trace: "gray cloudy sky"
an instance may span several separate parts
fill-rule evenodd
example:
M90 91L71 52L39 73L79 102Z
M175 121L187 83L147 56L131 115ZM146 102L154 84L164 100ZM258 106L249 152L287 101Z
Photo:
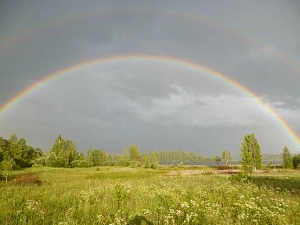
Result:
M0 8L0 108L20 92L52 73L86 61L113 56L135 54L171 57L196 63L220 72L244 86L268 103L283 120L300 136L300 25L300 1L238 1L232 0L196 1L112 1L38 0L16 1L1 0ZM138 145L141 152L178 149L210 155L219 154L223 149L227 149L237 156L244 136L253 132L259 141L263 153L280 153L285 145L293 152L299 152L300 147L283 126L261 105L243 91L222 80L202 71L178 64L164 61L146 59L140 60L128 59L106 63L94 64L68 73L42 85L25 96L0 115L0 136L7 138L14 133L19 137L24 137L30 145L49 151L58 134L75 141L79 151L86 152L89 147L100 149L110 152L121 152L122 148L133 143Z

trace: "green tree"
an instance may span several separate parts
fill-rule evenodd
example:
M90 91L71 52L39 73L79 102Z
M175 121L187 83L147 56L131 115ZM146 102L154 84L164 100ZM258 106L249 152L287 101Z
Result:
M154 152L152 154L152 160L151 167L154 169L156 169L159 165L157 154L155 149Z
M87 159L89 166L94 166L94 162L93 157L94 156L92 148L89 148L87 154Z
M147 153L145 156L145 168L150 168L151 164L150 166L150 161L149 156Z
M100 150L94 150L92 153L92 160L94 164L94 166L103 166L105 161L106 161L106 155L104 151Z
M79 156L79 160L85 160L85 158L84 153L80 152Z
M61 135L59 134L54 143L51 150L50 151L50 152L54 152L57 155L59 155L61 151L62 152L64 149L64 141Z
M124 160L127 160L128 158L127 150L125 146L124 145L123 152L123 156Z
M55 152L52 152L48 154L45 161L46 166L51 167L58 167L57 157Z
M219 164L221 161L222 160L220 156L215 156L214 159L218 164L218 168L219 166Z
M130 160L136 162L140 161L140 156L141 158L138 147L136 146L138 145L132 144L131 143L129 150L130 156Z
M256 138L253 133L248 135L246 135L242 143L241 150L241 162L243 170L244 170L251 173L258 168L261 168L262 164L262 157L260 147Z
M112 157L110 153L109 152L106 156L106 159L107 165L112 165Z
M14 168L20 168L31 167L37 158L38 158L43 154L41 149L39 149L40 153L36 155L35 149L31 146L27 145L26 141L23 137L18 140L18 138L15 133L14 135L13 133L8 140L4 139L5 138L0 137L0 162L4 160L5 157L9 157L13 159L14 161Z
M17 143L18 139L16 135L17 134L12 134L14 135L11 135L8 141L10 142L8 143Z
M42 155L43 157L43 150L42 152L41 148L34 148L34 151L32 156L34 160L35 159L40 158Z
M13 167L15 163L13 158L11 158L8 154L1 163L1 165L3 172L3 173L4 176L7 184L8 180L8 179L10 171L12 171Z
M78 154L75 142L72 141L67 139L66 141L65 139L64 150L66 152L67 162L68 166L71 166L71 162L78 159Z
M298 154L294 156L293 159L293 165L296 170L300 164L300 154Z
M0 162L3 161L4 155L8 150L9 148L9 142L5 139L2 137L0 137Z
M76 146L74 142L68 139L64 140L61 135L58 135L50 151L50 153L55 153L57 162L54 164L59 167L70 167L72 166L71 162L78 159L78 154Z
M285 146L283 149L282 157L283 161L283 167L286 168L293 168L293 158L288 148Z
M5 155L5 157L8 157L9 154L9 157L13 158L15 162L15 166L19 168L24 166L22 158L22 148L18 143L18 139L16 135L17 134L12 134L8 140L9 145L8 146L8 150Z
M231 159L231 155L230 151L224 150L222 152L222 159L227 167L229 161L233 159Z

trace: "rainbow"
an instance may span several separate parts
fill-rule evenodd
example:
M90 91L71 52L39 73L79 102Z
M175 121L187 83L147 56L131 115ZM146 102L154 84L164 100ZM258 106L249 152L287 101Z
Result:
M252 98L258 103L263 106L266 111L271 114L290 136L297 145L300 146L300 141L297 135L289 125L277 114L273 108L272 108L255 94L245 87L234 80L212 69L196 63L177 58L164 56L154 55L146 55L133 54L129 55L119 55L99 58L88 61L81 62L48 75L34 84L23 90L17 94L7 102L1 106L0 111L0 116L19 101L33 91L42 85L50 81L66 74L70 72L89 67L89 66L97 64L101 64L114 62L114 63L127 61L131 60L142 61L149 60L155 62L160 62L176 64L201 71L221 80L225 82L233 87L238 89Z

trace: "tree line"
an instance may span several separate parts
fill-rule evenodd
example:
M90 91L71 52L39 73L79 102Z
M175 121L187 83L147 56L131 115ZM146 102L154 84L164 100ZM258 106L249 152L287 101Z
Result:
M223 150L221 156L215 156L209 157L193 152L185 152L181 150L163 151L156 151L145 153L141 153L137 145L131 144L128 149L124 147L122 153L115 153L111 154L99 149L88 149L87 153L78 152L75 142L68 139L64 139L60 134L56 139L50 151L45 153L39 148L35 148L27 144L24 138L18 138L14 133L8 140L0 136L0 164L3 171L11 171L9 170L37 166L60 167L70 168L77 167L106 166L112 165L127 166L143 166L147 168L156 168L160 162L195 162L212 161L214 160L219 164L222 160L226 166L232 162L232 156L230 150ZM250 134L245 136L241 146L240 162L243 169L249 172L261 168L262 164L262 156L259 144L254 134ZM292 155L287 147L284 147L282 154L283 168L300 168L300 154Z
M244 137L244 139L241 144L240 161L243 170L248 173L251 173L257 169L261 169L262 167L262 156L260 146L254 134L249 134ZM283 149L282 156L283 165L281 166L284 168L292 169L292 168L296 169L300 169L300 154L297 154L293 156L292 155L286 145ZM215 156L215 160L218 164L219 166L219 162L223 160L226 166L227 166L228 162L232 161L232 157L230 151L224 150L222 152L222 157L218 156Z
M10 161L14 168L21 168L30 167L34 164L35 160L36 159L40 158L43 154L42 150L39 148L35 148L29 145L27 145L26 140L23 138L18 139L18 137L14 134L12 135L11 135L9 139L6 139L2 137L0 137L0 162L6 161Z
M213 161L214 157L210 157L194 152L187 152L180 150L163 151L144 153L140 153L139 149L136 144L131 144L128 149L124 147L122 153L108 153L102 150L89 148L86 154L78 151L74 141L64 138L60 135L56 138L52 147L49 152L44 152L39 148L35 148L26 144L26 140L23 138L18 138L14 133L8 140L0 136L0 163L3 164L2 167L9 166L9 165L15 169L36 166L63 167L79 167L102 166L112 165L135 166L156 167L159 162L190 162Z

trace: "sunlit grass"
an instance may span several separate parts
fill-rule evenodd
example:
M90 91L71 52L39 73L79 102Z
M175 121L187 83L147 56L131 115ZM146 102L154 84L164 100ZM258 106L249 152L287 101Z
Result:
M281 172L256 175L243 182L238 182L229 175L216 175L210 172L212 168L204 167L203 173L187 175L183 176L180 172L184 170L202 170L198 168L189 168L167 167L156 170L140 168L108 167L68 169L58 168L34 168L13 172L14 177L30 172L42 181L42 185L27 185L23 186L15 185L12 179L8 185L3 184L0 188L0 224L139 224L138 221L144 221L144 224L260 224L300 224L300 198L298 193L287 188L291 186L300 189L299 183L300 177L299 173L289 173Z

